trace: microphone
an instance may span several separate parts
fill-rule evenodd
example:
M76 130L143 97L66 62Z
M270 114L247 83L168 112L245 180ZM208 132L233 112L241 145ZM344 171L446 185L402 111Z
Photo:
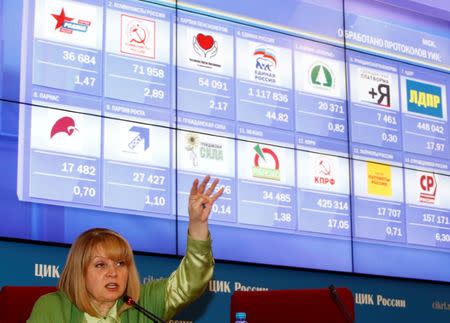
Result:
M349 323L354 323L354 320L350 314L347 307L345 305L342 301L338 294L336 289L334 285L332 284L327 288L329 289L331 298L333 299L338 306L341 311L342 312L343 312L346 319Z
M124 295L123 298L124 302L128 305L133 307L138 311L145 315L148 318L158 323L166 323L166 322L148 310L144 308L134 301L130 296L126 295Z

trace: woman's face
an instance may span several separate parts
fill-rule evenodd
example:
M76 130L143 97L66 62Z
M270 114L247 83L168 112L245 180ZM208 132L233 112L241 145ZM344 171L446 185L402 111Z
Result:
M125 292L127 286L128 274L128 267L125 262L125 260L114 261L108 258L103 248L100 246L94 249L93 255L87 267L86 276L86 286L89 293L92 298L93 303L98 309L103 308L110 308L114 305L115 301L121 297Z

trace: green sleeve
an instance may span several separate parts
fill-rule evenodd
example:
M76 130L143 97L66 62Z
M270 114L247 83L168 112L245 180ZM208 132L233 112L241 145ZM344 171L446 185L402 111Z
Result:
M188 236L186 253L179 266L170 276L167 281L165 303L165 313L164 317L167 319L171 318L185 306L193 301L201 295L206 290L208 283L212 277L214 268L214 260L212 254L212 242L209 235L208 240L202 241L192 239Z

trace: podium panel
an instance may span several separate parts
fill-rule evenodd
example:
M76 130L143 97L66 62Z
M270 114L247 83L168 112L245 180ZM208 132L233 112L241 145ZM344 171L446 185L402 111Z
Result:
M284 290L264 291L236 291L232 296L231 301L230 322L235 323L236 312L245 312L247 323L275 322L322 323L345 323L354 322L354 303L353 296L350 290L346 288L324 288L322 289Z

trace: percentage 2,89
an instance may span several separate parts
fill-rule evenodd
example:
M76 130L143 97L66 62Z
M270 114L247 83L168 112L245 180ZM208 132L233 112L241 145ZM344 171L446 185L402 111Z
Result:
M144 96L147 97L154 99L158 99L160 100L164 99L165 95L164 91L159 89L151 89L147 87L145 87L144 90Z

